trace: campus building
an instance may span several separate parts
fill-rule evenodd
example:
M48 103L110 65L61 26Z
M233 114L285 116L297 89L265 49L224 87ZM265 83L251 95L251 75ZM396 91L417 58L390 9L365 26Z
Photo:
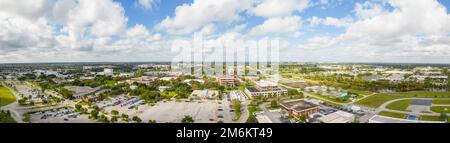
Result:
M292 116L298 120L302 117L304 116L308 116L312 114L320 112L319 111L319 106L313 103L300 99L301 100L294 100L286 101L282 101L280 104L283 110L287 111L290 116Z
M238 81L237 77L219 77L218 80L219 84L223 86L232 87L236 86L238 85Z
M288 91L287 89L283 89L278 87L278 83L267 81L256 81L254 87L247 87L245 90L246 93L250 96L262 96L266 97L272 95L276 96L287 95Z
M114 69L106 68L104 70L104 75L107 76L113 76L114 75L113 70Z

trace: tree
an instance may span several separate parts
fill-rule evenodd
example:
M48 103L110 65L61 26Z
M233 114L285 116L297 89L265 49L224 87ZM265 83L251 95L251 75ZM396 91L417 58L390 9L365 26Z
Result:
M278 104L276 100L272 100L270 105L271 105L272 108L278 107Z
M114 123L118 121L118 120L117 116L112 116L111 118L111 122Z
M95 119L99 118L98 117L99 112L96 110L92 110L90 114L91 114L91 118Z
M301 94L297 91L299 90L292 89L288 89L288 95L292 96L293 95L298 95Z
M445 121L449 120L448 119L448 117L445 112L443 112L440 114L440 118Z
M138 123L141 123L143 121L137 116L135 116L131 119L134 121Z
M157 123L156 120L148 120L148 123Z
M120 114L119 113L117 110L113 110L112 109L111 114L115 116Z
M63 98L68 99L74 99L73 94L74 94L73 91L67 90L69 89L61 88L60 87L59 92L63 97Z
M123 121L128 121L129 120L129 116L127 114L123 113L122 113L121 117Z
M76 111L81 111L82 107L80 104L77 104L75 105Z
M183 123L194 123L194 120L191 116L187 115L186 116L185 115L181 121Z

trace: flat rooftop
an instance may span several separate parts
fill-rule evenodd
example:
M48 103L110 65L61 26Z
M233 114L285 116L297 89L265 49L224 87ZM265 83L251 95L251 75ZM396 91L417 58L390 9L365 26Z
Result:
M355 120L355 115L342 111L338 111L331 114L327 115L326 115L322 117L318 118L318 120L324 123L346 123L353 122L354 118Z
M432 104L432 100L427 100L419 99L415 99L417 100L413 100L411 104L412 105L416 105L427 106L431 106Z
M270 81L266 81L263 80L255 82L255 84L262 87L277 86L278 86L278 83Z
M290 100L288 101L283 101L282 100L281 105L287 108L292 109L298 111L300 111L312 108L318 107L319 106L313 103L302 100Z
M258 92L260 91L253 87L247 87L247 91L248 90L251 92Z

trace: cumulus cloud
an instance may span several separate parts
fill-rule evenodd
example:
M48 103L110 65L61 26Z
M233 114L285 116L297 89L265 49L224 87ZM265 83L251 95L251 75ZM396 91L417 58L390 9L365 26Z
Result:
M249 8L249 13L253 14L257 16L268 18L279 17L289 16L293 14L295 12L300 12L309 7L310 5L310 1L308 0L261 0L257 2L256 6L250 9Z
M332 17L320 18L316 16L314 16L310 18L306 21L309 21L310 25L314 26L322 24L322 25L338 27L346 27L353 23L353 19L351 17L337 18Z
M345 32L330 39L318 38L312 38L299 46L308 49L307 47L317 47L323 49L318 49L314 52L321 53L327 51L337 58L348 57L354 57L353 60L368 61L401 62L440 62L450 60L450 45L447 43L450 39L450 26L450 16L447 12L446 8L436 0L419 0L412 2L405 0L393 0L386 3L394 9L389 11L376 4L369 3L355 4L356 16L360 18L349 24ZM324 21L311 18L310 23L319 23ZM332 45L326 41L333 41Z
M60 59L58 60L69 61L72 59L86 61L110 54L104 54L104 52L114 52L119 53L145 50L149 51L158 48L154 42L161 40L161 34L151 34L145 26L141 25L137 25L131 28L127 28L128 19L125 15L124 9L120 3L109 0L40 0L28 1L22 0L12 1L0 0L0 30L0 50L3 54L0 58L1 61L6 61L21 62L42 59L46 61Z
M156 29L164 31L167 31L172 34L189 34L195 31L200 29L202 27L211 23L231 23L237 21L241 19L240 13L250 7L252 0L195 0L190 4L184 4L176 8L174 17L166 17L163 21L156 25Z
M159 0L137 0L136 3L136 4L145 9L151 11L158 7L158 5L159 5L161 1Z
M298 33L302 25L301 17L297 16L288 16L290 17L276 18L271 18L267 20L262 24L255 27L250 31L250 35L255 36L263 36L271 34L293 34L295 35L300 33Z

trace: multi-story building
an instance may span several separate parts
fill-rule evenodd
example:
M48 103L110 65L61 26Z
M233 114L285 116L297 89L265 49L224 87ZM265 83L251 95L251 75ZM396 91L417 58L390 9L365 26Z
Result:
M219 77L218 80L219 84L223 86L232 87L237 86L238 82L238 79L235 77Z
M255 86L253 87L246 87L246 88L245 92L250 96L266 96L264 97L271 96L276 96L287 95L288 91L287 89L283 89L279 87L278 88L278 83L267 81L258 81L253 83L255 83Z
M287 111L287 113L298 120L300 120L301 117L308 116L319 112L319 106L313 103L300 99L301 100L294 100L286 101L282 101L280 104L283 110Z

